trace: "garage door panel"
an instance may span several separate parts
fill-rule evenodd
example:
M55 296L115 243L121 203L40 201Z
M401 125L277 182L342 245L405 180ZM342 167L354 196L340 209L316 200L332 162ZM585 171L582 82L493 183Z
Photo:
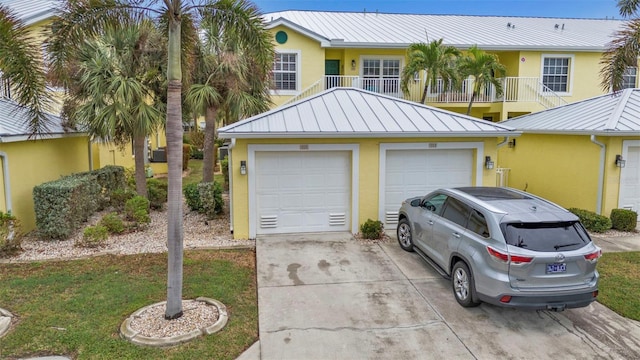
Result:
M473 162L473 150L469 149L441 150L428 149L418 150L390 150L386 151L385 168L385 202L384 206L385 224L388 228L395 228L397 221L397 214L402 201L410 197L422 196L433 190L444 187L467 186L472 185Z
M621 169L619 200L618 207L630 209L640 213L640 146L629 146L627 149L626 163L625 167Z
M349 231L348 221L344 220L351 217L351 151L310 151L308 152L256 152L256 203L258 218L257 234L329 231ZM266 169L267 164L272 168Z

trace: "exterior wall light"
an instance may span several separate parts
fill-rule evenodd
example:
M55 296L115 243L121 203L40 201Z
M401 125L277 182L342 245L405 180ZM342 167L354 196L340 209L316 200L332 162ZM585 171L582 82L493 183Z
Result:
M626 162L621 155L617 154L615 160L615 165L620 168L624 168L626 164Z
M247 161L243 160L241 161L240 162L240 174L242 175L246 175L247 173L247 167L246 162Z
M486 156L485 159L485 168L489 170L493 169L494 167L494 160L493 162L490 156Z
M357 60L353 59L351 61L351 69L354 70L356 69L356 61Z
M516 139L512 139L512 140L508 142L508 147L511 148L515 148L516 144Z

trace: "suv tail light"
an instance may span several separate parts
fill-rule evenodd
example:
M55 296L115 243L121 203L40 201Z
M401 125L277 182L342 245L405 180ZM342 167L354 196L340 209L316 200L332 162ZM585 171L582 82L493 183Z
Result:
M487 246L488 253L499 260L503 262L510 262L515 264L528 263L532 261L533 257L524 256L516 255L510 255L497 250L489 246Z
M594 261L598 259L601 256L602 252L599 248L598 250L589 254L585 255L584 256L585 259L589 261Z

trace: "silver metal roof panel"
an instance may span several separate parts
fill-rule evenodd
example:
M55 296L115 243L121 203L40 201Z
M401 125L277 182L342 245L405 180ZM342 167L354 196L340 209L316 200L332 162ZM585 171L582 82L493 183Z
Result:
M275 137L373 137L385 136L416 137L451 137L456 136L479 137L518 136L520 133L509 127L464 115L356 88L333 88L316 95L221 128L218 132L219 136L225 138Z

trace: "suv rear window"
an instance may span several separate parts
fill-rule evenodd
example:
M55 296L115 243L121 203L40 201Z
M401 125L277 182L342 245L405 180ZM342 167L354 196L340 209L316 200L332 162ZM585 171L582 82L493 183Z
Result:
M507 244L535 251L548 252L566 251L575 250L583 247L591 241L587 233L579 222L562 222L558 223L510 223L502 225Z

